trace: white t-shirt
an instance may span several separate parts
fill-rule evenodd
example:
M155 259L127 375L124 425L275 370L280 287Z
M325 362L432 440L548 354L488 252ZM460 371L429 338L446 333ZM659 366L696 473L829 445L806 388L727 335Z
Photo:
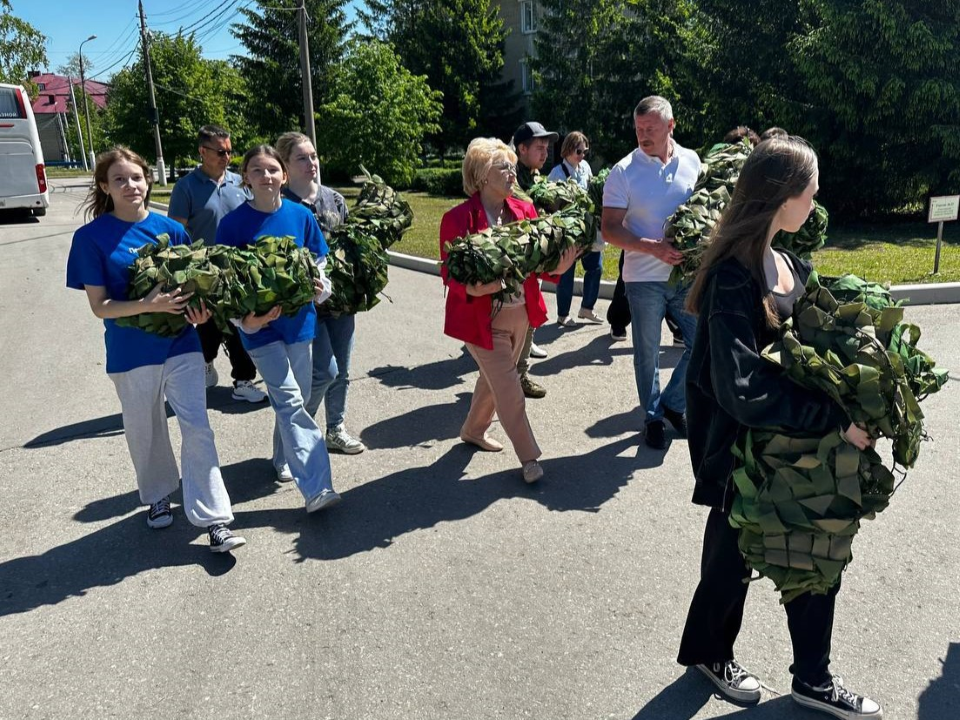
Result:
M663 241L666 220L691 196L700 172L700 159L695 152L674 143L674 154L665 165L658 157L649 156L639 148L621 160L612 169L604 185L603 204L605 208L627 209L623 226L637 237ZM635 251L625 251L623 275L624 282L661 282L669 279L672 267L652 255Z

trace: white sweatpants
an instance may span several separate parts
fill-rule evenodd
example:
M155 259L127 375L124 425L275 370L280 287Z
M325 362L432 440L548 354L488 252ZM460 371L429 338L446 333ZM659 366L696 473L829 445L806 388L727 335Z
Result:
M184 510L189 521L195 526L206 527L218 523L231 523L233 518L230 501L222 479L212 430L207 415L203 354L195 352L169 358L163 365L151 365L109 375L116 387L122 409L123 423L126 439L135 470L141 502L149 505L174 492L180 483L180 477L170 440L164 403L165 396L176 415L182 435L181 452Z

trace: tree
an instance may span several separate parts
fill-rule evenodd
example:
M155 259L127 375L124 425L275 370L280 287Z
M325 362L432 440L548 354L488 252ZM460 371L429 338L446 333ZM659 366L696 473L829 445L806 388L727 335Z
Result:
M250 98L245 114L263 141L273 142L279 134L303 126L303 102L297 15L287 0L258 0L259 8L240 8L247 21L232 26L231 32L247 49L248 55L232 56L232 61L250 87L257 89L256 96ZM315 107L329 98L343 56L346 39L352 27L347 21L344 7L348 0L306 0L306 7L309 18L308 33L312 87Z
M696 146L702 141L702 112L698 86L691 71L689 51L696 36L696 27L692 19L694 4L688 0L541 0L543 10L536 39L536 56L530 59L537 85L533 97L533 114L547 126L566 132L580 129L590 137L595 157L606 163L614 162L636 147L632 118L632 109L643 96L661 94L671 100L678 125L677 133L685 144Z
M45 50L47 38L30 24L14 15L11 0L0 0L0 82L16 84L25 84L35 98L37 90L28 79L28 72L46 66L48 62Z
M923 199L928 193L955 192L960 182L960 79L956 71L960 64L960 5L953 0L893 0L881 3L870 0L817 0L810 30L797 39L792 49L804 89L803 104L797 107L795 131L805 134L821 153L821 187L832 211L836 209L858 214L899 209Z
M237 147L243 147L245 126L241 119L240 100L247 95L245 84L237 71L224 61L205 60L201 56L201 48L193 36L153 33L150 45L152 68L164 155L172 170L178 161L186 161L196 157L196 133L203 124L214 123L223 125L234 131ZM155 157L154 139L147 115L148 100L143 53L141 48L137 62L113 75L107 109L110 139L114 142L125 144L146 157Z
M440 93L430 89L424 76L415 76L401 65L399 59L389 45L376 41L356 41L350 46L342 71L337 77L330 100L319 108L317 113L318 149L324 162L332 169L354 174L362 163L372 172L380 174L388 183L405 188L412 181L424 135L439 131L438 120L442 111Z
M66 62L57 68L57 72L69 78L80 79L80 52L72 54ZM90 76L95 66L88 56L83 56L83 70L86 77Z
M500 83L500 72L503 66L503 45L506 32L496 7L486 0L367 0L369 11L361 16L375 36L393 45L404 66L414 74L425 75L431 87L443 93L443 114L440 121L440 130L429 138L442 155L450 147L464 147L475 135L496 130L498 134L509 134L516 126L503 127L517 117L509 114L509 106L515 105L518 98L511 86Z

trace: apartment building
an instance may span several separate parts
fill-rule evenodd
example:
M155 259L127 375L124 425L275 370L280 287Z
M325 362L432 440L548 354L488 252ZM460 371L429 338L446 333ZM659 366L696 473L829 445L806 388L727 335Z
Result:
M514 80L514 87L522 91L521 101L526 108L534 88L533 77L528 58L535 56L535 40L541 14L538 0L496 0L495 4L503 21L507 32L504 50L504 66L502 70L502 80Z

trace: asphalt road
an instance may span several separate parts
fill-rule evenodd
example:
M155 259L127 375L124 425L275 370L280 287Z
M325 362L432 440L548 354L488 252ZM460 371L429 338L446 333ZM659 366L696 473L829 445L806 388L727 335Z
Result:
M232 401L226 386L209 391L209 412L240 531L250 542L232 558L209 554L205 536L178 512L170 530L150 531L144 524L112 384L105 375L102 330L81 293L64 288L64 266L83 190L79 181L56 182L52 209L41 221L0 223L0 594L0 718L267 718L372 719L495 718L669 720L732 718L800 720L817 717L788 699L790 646L777 595L766 581L753 585L737 656L769 686L759 707L742 709L715 698L704 678L675 664L678 637L697 578L704 509L690 505L691 477L685 440L675 440L665 454L642 446L629 342L611 345L605 327L543 328L536 337L551 355L532 370L550 391L545 399L528 403L531 421L545 454L546 478L534 488L523 485L512 453L475 454L456 439L477 372L458 344L442 335L443 294L438 278L392 268L387 301L359 318L347 423L371 448L360 457L333 457L334 481L345 502L329 512L307 517L297 490L275 483L269 461L272 411ZM924 405L932 438L887 511L860 531L838 604L832 665L852 687L882 701L888 719L950 720L960 717L958 410L957 389L951 385ZM910 308L907 314L925 329L922 345L944 365L958 367L960 305ZM665 345L660 360L669 369L679 352ZM217 360L222 379L230 374L224 357Z

